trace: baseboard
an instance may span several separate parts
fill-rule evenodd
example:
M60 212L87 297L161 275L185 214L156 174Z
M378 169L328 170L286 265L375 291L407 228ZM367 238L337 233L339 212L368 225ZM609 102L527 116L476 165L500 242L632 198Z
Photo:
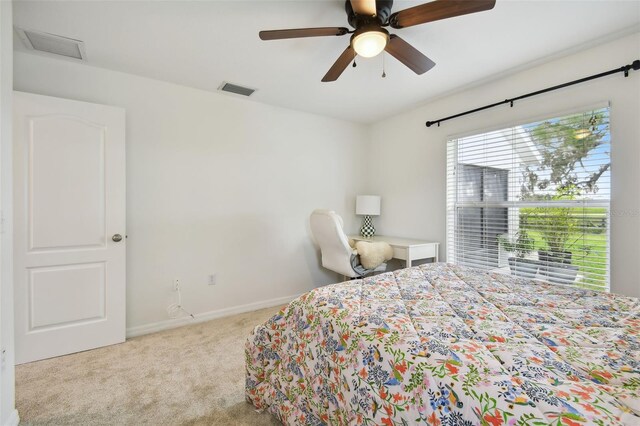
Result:
M12 413L8 416L4 425L5 426L17 426L19 423L19 416L18 412L15 408Z
M286 304L300 295L282 297L227 308L196 314L194 314L195 320L188 316L180 318L171 319L134 327L127 328L126 333L127 338L143 335L191 324L209 321L215 319L265 308L274 307L282 304Z

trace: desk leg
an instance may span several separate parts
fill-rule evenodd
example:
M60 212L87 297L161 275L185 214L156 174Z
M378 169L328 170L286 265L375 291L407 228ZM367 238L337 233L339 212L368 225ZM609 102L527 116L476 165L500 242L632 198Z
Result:
M411 248L409 247L407 247L406 252L406 267L408 268L412 267L412 259Z

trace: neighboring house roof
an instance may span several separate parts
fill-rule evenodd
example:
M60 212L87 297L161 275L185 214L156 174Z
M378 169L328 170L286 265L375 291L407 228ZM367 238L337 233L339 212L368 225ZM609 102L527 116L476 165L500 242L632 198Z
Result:
M527 165L532 165L539 164L542 160L542 156L540 152L524 127L520 126L503 129L467 137L459 138L459 143L463 143L466 147L459 154L458 162L461 163L503 169L511 169L511 161L504 161L504 153L513 148L518 156L521 163ZM480 154L481 147L488 147L482 150L482 154Z

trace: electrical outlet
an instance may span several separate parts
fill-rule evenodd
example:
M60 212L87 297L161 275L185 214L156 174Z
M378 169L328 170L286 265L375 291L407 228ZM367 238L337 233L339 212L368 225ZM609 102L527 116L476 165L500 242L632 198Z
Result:
M173 281L173 290L178 292L180 284L179 283L179 279L175 278Z
M217 278L216 274L211 274L209 275L208 276L208 285L216 285L217 283Z

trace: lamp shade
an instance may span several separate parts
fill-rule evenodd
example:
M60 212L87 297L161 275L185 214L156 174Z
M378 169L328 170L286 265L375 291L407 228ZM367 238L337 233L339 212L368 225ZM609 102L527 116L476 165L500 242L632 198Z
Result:
M380 211L381 197L373 195L358 195L356 201L356 215L362 215L375 216L380 215Z

